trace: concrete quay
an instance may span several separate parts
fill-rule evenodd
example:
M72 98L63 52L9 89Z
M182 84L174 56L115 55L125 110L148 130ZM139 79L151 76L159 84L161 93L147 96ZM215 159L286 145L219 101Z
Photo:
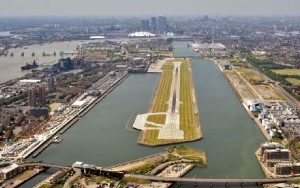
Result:
M38 169L28 170L19 175L18 175L12 179L9 180L3 184L2 183L2 187L4 185L5 188L15 188L20 187L20 186L28 181L39 174L45 170L47 169L45 168L42 168Z
M260 150L259 148L255 153L255 155L259 163L267 178L275 177L275 174L271 173L263 163L260 159L260 158L259 154Z
M45 139L41 141L35 146L32 149L25 151L21 157L23 158L27 158L37 150L41 147L43 148L36 153L38 153L36 156L39 154L45 149L52 143L52 139L49 145L48 142L51 139L60 131L63 133L73 125L74 125L77 120L78 122L78 118L83 116L85 114L90 110L104 98L105 98L108 93L109 93L124 81L130 75L129 73L125 73L123 76L116 80L110 88L104 92L101 96L96 99L90 101L88 105L87 105L77 113L73 116L60 124L59 126L54 128L55 129L50 130ZM44 146L45 142L47 144Z
M227 81L234 92L240 101L245 110L248 114L250 117L250 118L254 120L256 124L259 128L267 140L271 140L271 137L263 127L262 125L257 118L255 118L253 114L249 111L244 103L244 99L240 94L239 92L234 86L228 78L221 69L220 66L218 66L219 70L220 70L224 77ZM213 61L216 65L218 65L217 62ZM243 81L247 82L246 80ZM240 77L242 77L241 75Z
M61 134L65 133L68 129L76 123L79 119L78 117L74 118L73 120L60 130L60 134Z
M157 177L168 177L173 178L171 177L178 178L183 176L195 167L195 165L187 163L179 163L177 164L169 165L156 176ZM154 181L150 184L147 184L142 186L142 187L147 188L157 187L162 188L167 188L171 187L174 183L175 182L158 182Z
M35 158L42 152L50 145L51 145L54 139L54 137L50 137L52 138L50 139L46 142L40 147L36 150L35 151L34 153L33 151L32 157Z
M106 170L110 171L114 171L114 169L127 165L131 164L132 163L136 163L140 161L155 160L157 160L159 158L167 158L168 156L168 152L162 152L160 153L144 157L130 161L125 161L127 162L122 163L107 167L108 168L103 168Z
M271 140L272 138L264 128L263 126L258 119L254 117L252 113L247 109L247 107L243 102L242 104L246 111L249 115L255 122L261 131L264 135L267 140Z

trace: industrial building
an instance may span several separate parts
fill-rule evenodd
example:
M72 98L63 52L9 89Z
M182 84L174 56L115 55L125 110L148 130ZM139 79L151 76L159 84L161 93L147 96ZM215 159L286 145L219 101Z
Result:
M264 102L262 99L258 98L252 98L254 99L249 99L246 101L246 105L248 109L252 112L258 112L263 108Z
M71 106L73 108L82 108L86 106L92 99L92 98L93 97L90 96L86 97L86 98L82 100L78 100L74 102Z
M5 168L0 169L0 179L5 180L10 178L18 174L18 166L19 168L18 164L13 164L7 167L3 167Z
M219 63L219 67L220 66L222 70L231 70L232 68L232 66L230 62L226 61L222 61Z

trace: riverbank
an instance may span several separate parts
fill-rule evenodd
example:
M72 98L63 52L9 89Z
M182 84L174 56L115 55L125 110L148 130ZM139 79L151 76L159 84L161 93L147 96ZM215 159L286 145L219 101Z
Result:
M15 188L20 187L20 186L36 176L42 172L46 170L46 168L39 168L37 169L30 169L25 171L21 174L20 174L13 178L5 182L5 186L6 185L10 188Z
M219 68L219 69L236 95L240 101L243 107L253 121L255 121L256 124L263 134L264 136L267 140L271 140L272 138L259 121L252 113L247 107L245 103L248 100L254 98L258 97L252 93L254 93L255 92L251 92L251 88L247 87L247 84L245 79L241 78L241 75L235 73L235 70L231 70L227 71L228 70L222 70L222 68L221 68L216 60L212 60Z
M36 157L38 155L52 143L52 140L55 135L61 130L60 134L62 134L79 120L80 117L82 117L88 112L97 104L103 99L114 89L124 81L130 75L129 73L125 73L125 74L114 82L109 89L104 92L100 97L94 98L85 106L76 113L76 114L65 120L58 126L51 130L49 134L46 135L45 139L40 141L37 145L33 146L30 150L25 151L24 155L21 157L26 158L33 154L36 150L40 150L32 157Z
M151 182L134 177L139 174L145 174L150 176L165 177L182 177L190 171L196 166L203 167L207 166L207 160L206 156L204 152L199 150L182 146L177 147L172 147L168 148L166 152L164 152L127 162L110 167L104 169L102 170L122 171L126 173L122 180L122 184L127 184L134 183L143 187L160 187L167 188L173 185L173 183Z

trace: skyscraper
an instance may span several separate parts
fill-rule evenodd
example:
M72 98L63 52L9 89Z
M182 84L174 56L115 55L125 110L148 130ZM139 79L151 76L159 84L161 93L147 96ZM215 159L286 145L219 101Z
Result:
M162 33L167 31L168 28L167 19L166 17L160 15L158 18L157 28L158 32Z
M150 29L149 20L141 20L141 31L149 31Z
M30 88L28 91L28 106L35 107L36 105L36 92L35 88Z
M151 20L151 24L150 22L151 27L151 31L153 32L157 32L157 22L156 17L152 17Z
M46 91L45 87L40 87L39 90L39 104L41 105L45 105L46 103Z
M48 78L48 92L50 93L55 92L55 82L53 77L49 77L51 78Z

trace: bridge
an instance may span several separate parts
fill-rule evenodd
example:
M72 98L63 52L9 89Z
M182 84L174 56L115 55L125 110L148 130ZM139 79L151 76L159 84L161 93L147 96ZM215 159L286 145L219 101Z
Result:
M155 182L172 183L178 186L195 186L193 187L202 186L211 186L209 187L218 186L223 186L227 187L232 186L259 186L267 184L285 183L289 181L299 181L300 177L275 178L249 178L231 179L227 178L227 179L218 178L212 179L214 178L191 178L169 177L164 177L144 175L128 174L121 172L104 169L101 167L92 167L94 168L88 167L75 167L86 173L91 173L96 175L100 175L122 179L123 177L127 177L139 179L149 180ZM19 166L22 167L37 167L54 168L65 169L69 170L73 167L68 166L58 165L43 163L25 163Z
M67 52L61 51L60 54L60 56L69 55L73 55L71 56L75 55L78 55L78 52Z
M164 177L152 176L140 175L126 174L125 177L129 177L133 178L142 179L159 182L172 183L176 185L187 185L196 187L199 186L227 186L225 187L232 186L260 186L266 184L286 183L286 182L294 180L299 180L300 178L300 177L281 178L277 178L249 179L224 179L194 178L182 178Z
M70 169L73 167L67 166L58 165L43 163L25 163L19 166L22 167L40 167L53 168L66 169Z
M172 56L175 58L190 59L202 59L200 55L198 56Z

